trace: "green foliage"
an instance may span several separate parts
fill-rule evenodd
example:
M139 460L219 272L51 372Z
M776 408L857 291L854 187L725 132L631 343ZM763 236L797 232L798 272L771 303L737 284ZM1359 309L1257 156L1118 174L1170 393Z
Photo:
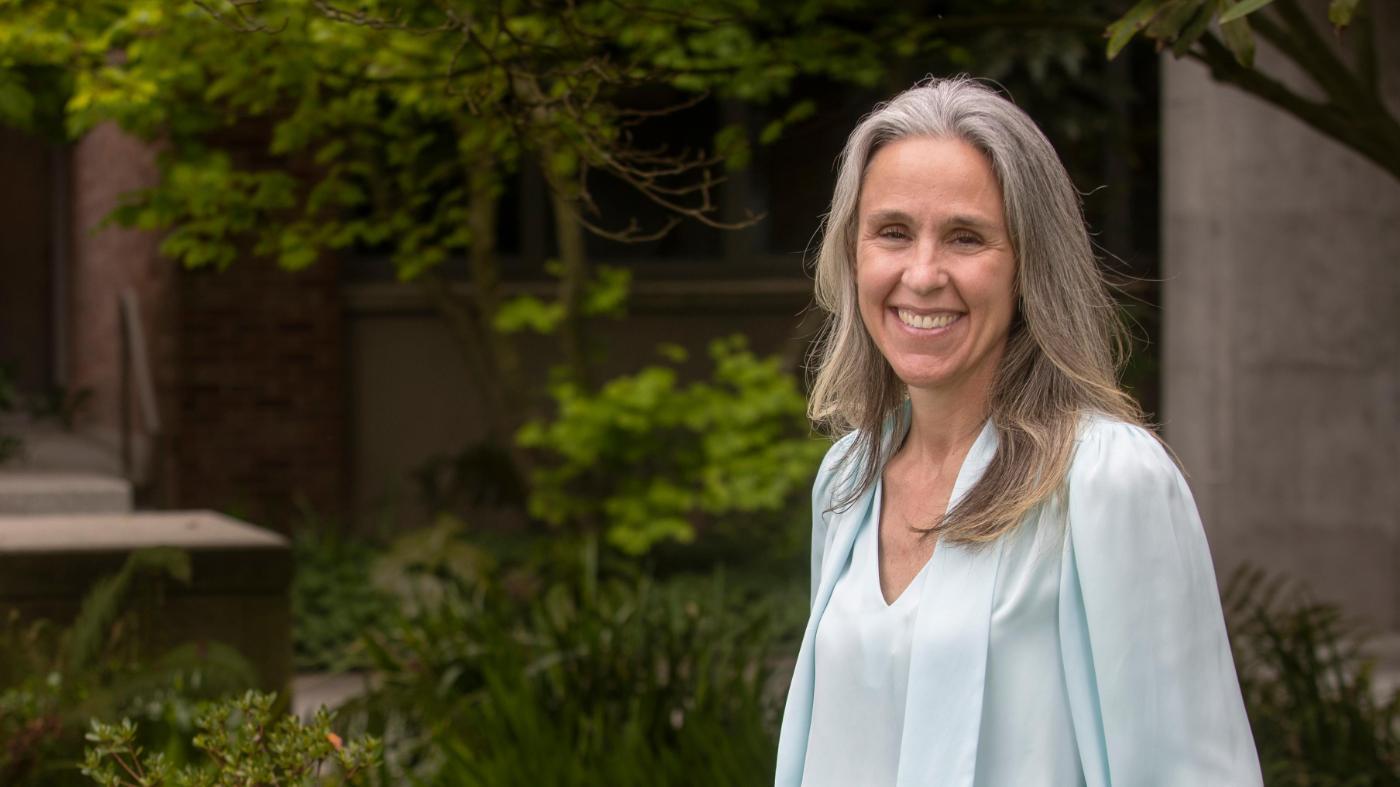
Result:
M450 8L429 0L371 0L345 12L328 4L272 0L236 2L105 0L76 7L52 2L9 3L0 8L0 120L34 125L39 104L58 106L67 132L73 138L108 120L144 138L163 140L160 184L133 196L114 218L124 224L170 230L162 251L190 266L227 265L248 247L296 270L326 251L355 246L389 251L403 279L411 279L471 245L467 215L473 178L497 183L524 158L534 158L559 189L582 191L589 170L608 172L672 211L704 220L714 212L709 190L687 191L686 179L708 184L711 157L634 147L631 129L659 107L632 105L639 86L669 86L684 106L688 93L705 92L754 101L782 96L801 73L873 85L881 73L882 46L870 37L906 36L897 4L874 25L847 25L843 2L776 8L749 2L700 8L675 0L648 0L626 4L594 0L546 10L527 3L460 3ZM780 122L794 122L811 110L799 103ZM227 147L260 152L233 161ZM743 145L732 139L722 152L742 155Z
M545 595L524 635L533 641L522 649L505 626L490 634L480 668L481 690L460 708L457 723L463 731L447 742L440 785L613 785L766 784L776 748L774 695L765 695L775 643L763 617L735 615L718 580L710 587L655 586L643 580L635 584L606 584L590 604L557 587Z
M103 787L245 787L249 785L284 785L288 787L362 783L365 772L379 763L380 743L372 738L345 743L331 729L329 714L322 708L311 723L303 724L291 716L274 714L275 695L249 692L239 698L203 706L198 715L193 745L203 753L203 762L178 766L159 753L147 753L136 741L137 727L128 719L114 725L95 721L86 737L89 742L82 772ZM329 763L331 771L323 773Z
M492 570L496 561L487 551L464 539L466 525L451 516L442 516L432 526L412 531L396 539L391 548L375 561L370 574L374 586L397 599L402 609L411 615L426 607L438 605L454 584L462 582L482 583Z
M298 670L342 671L365 666L365 657L354 645L363 631L378 628L389 620L395 609L393 598L365 581L378 554L375 545L316 532L310 528L300 528L294 534L292 548L296 568L291 590L294 661Z
M146 743L163 749L173 761L188 753L177 738L189 729L193 698L214 696L251 685L256 679L246 661L231 649L216 643L185 644L153 657L143 652L140 633L157 615L164 580L189 581L189 562L186 554L165 547L133 552L119 572L96 583L71 626L61 629L46 620L24 622L12 611L0 629L0 742L0 784L58 786L77 782L74 764L81 750L81 733L91 719L113 719L125 714L150 721Z
M759 359L748 350L741 336L714 341L709 349L715 368L711 380L680 385L676 364L656 365L610 381L593 394L567 382L552 388L558 415L551 421L534 421L519 432L519 443L541 454L542 462L533 479L529 512L547 522L585 532L602 532L610 544L630 554L642 554L662 540L693 540L698 520L754 511L780 511L806 490L825 447L811 436L805 417L805 403L794 378L781 370L777 358Z
M1299 594L1286 594L1282 581L1267 581L1259 570L1243 569L1232 576L1224 595L1240 681L1265 776L1269 787L1383 787L1400 781L1400 691L1380 699L1371 678L1372 663L1363 657L1363 640L1347 625L1336 607L1310 602Z
M1277 107L1362 155L1400 180L1400 120L1383 99L1377 55L1380 46L1373 21L1361 0L1329 0L1328 18L1333 30L1321 30L1299 0L1141 0L1108 28L1108 55L1111 59L1139 32L1156 41L1158 51L1169 47L1175 57L1190 57L1208 66L1213 79L1233 85ZM1300 89L1254 67L1255 34L1267 41L1290 65L1312 82L1311 89Z
M1170 47L1174 55L1181 57L1208 34L1212 21L1218 25L1224 42L1239 64L1245 67L1253 66L1254 37L1248 22L1249 16L1273 4L1277 0L1141 0L1107 29L1107 55L1113 59L1139 32L1155 40L1159 49ZM1361 0L1329 0L1328 17L1339 33L1353 22Z
M394 627L365 633L380 677L379 689L345 709L347 725L385 736L385 766L378 776L383 784L486 785L578 785L759 784L771 771L781 687L772 684L775 658L790 651L806 610L800 594L755 596L737 589L723 574L658 582L626 571L596 579L596 554L534 553L512 560L448 567L449 561L428 567L426 546L446 547L445 537L468 547L459 527L445 526L403 551L421 556L409 573L431 578L433 593L408 592L418 601Z
M542 334L551 334L558 330L566 315L564 302L557 300L546 300L530 295L520 295L504 302L495 315L493 326L500 333L511 334L526 331ZM584 317L608 316L613 317L622 316L630 285L631 272L625 269L607 266L596 266L585 284L580 313ZM551 274L558 276L561 272L558 261L551 261L545 266Z

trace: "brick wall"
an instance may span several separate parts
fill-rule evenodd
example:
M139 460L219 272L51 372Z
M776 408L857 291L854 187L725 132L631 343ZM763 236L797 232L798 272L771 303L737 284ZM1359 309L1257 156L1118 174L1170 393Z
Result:
M335 515L343 509L347 487L345 353L337 266L326 261L298 274L280 270L269 260L242 258L225 271L183 269L158 255L158 234L98 225L125 192L153 184L158 176L152 147L104 124L75 146L73 169L74 256L71 264L72 382L93 392L81 429L116 449L121 421L120 339L117 330L117 297L128 286L139 294L163 426L169 441L139 492L139 504L149 507L211 508L239 513L260 524L283 525L293 516L292 503L303 500L319 512ZM134 418L138 440L146 425Z
M345 353L337 265L327 260L297 274L280 269L270 260L241 259L225 271L181 271L179 279L179 379L176 398L178 427L173 448L178 470L178 504L184 507L212 507L236 512L279 527L293 514L292 504L302 500L319 513L335 515L341 511L346 492Z

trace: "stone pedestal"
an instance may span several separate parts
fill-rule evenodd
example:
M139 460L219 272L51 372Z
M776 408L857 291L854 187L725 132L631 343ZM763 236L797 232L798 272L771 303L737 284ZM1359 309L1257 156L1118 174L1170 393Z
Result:
M280 535L209 511L156 513L25 516L0 517L0 610L17 609L23 617L70 621L96 580L117 572L132 551L146 547L167 546L182 549L191 556L192 580L189 585L170 582L151 644L156 650L183 642L207 640L222 642L240 651L257 670L263 689L287 691L292 673L291 622L289 592L293 566L288 542Z

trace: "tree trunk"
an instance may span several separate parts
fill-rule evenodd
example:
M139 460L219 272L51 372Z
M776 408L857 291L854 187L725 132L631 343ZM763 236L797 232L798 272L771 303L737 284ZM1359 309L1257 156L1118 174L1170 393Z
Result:
M560 339L566 365L573 380L583 388L590 388L592 383L590 366L587 351L587 317L583 308L588 276L588 269L584 239L584 230L575 213L579 206L576 200L562 192L559 186L551 184L551 202L554 215L560 264L559 299L563 307L563 317L560 327Z
M423 290L446 323L461 351L468 367L480 369L479 385L487 401L486 415L489 439L507 454L518 476L528 484L530 466L528 455L517 446L514 436L529 415L529 401L518 354L509 336L494 329L494 321L502 299L502 289L498 258L495 253L497 209L500 197L496 171L489 161L467 162L469 191L468 216L470 235L469 265L471 276L470 294L465 297L453 293L451 282L432 270L420 277Z

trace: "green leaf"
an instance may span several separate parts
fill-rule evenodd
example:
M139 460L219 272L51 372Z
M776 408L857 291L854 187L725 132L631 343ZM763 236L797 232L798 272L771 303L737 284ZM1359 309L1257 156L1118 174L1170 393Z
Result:
M745 169L751 161L751 151L745 129L739 124L730 124L719 130L714 136L713 147L715 154L723 158L727 170L733 172Z
M1112 60L1132 38L1148 24L1165 0L1141 0L1122 17L1110 25L1105 33L1109 39L1107 46L1107 57Z
M622 316L630 288L631 272L627 269L608 266L597 266L591 280L586 283L582 313L589 316Z
M1331 0L1328 10L1328 19L1339 30L1351 24L1360 5L1360 0Z
M1229 8L1219 16L1219 22L1223 25L1242 18L1249 14L1274 2L1274 0L1242 0Z
M674 363L683 363L688 357L688 352L684 347L678 344L670 343L665 343L658 346L657 350L659 354L666 359Z
M1167 5L1163 6L1145 29L1145 35L1158 41L1159 50L1165 43L1175 41L1182 30L1202 8L1207 0L1170 0Z
M34 96L12 75L0 70L0 122L23 128L29 127L32 123L35 106Z
M1221 25L1221 30L1224 42L1240 65L1249 68L1253 66L1255 47L1254 39L1247 18L1241 17Z
M504 333L518 333L527 330L542 334L552 333L562 322L565 312L563 304L556 302L546 302L533 296L519 296L503 303L494 317L493 328Z
M1209 28L1212 19L1214 15L1213 4L1205 3L1198 9L1195 16L1185 27L1172 44L1171 50L1174 56L1179 58L1186 54Z
M766 124L760 134L759 139L760 144L769 145L775 142L781 137L785 124L783 120L777 119Z
M795 103L785 114L783 119L785 123L789 124L799 122L814 115L817 107L815 100L807 99Z

